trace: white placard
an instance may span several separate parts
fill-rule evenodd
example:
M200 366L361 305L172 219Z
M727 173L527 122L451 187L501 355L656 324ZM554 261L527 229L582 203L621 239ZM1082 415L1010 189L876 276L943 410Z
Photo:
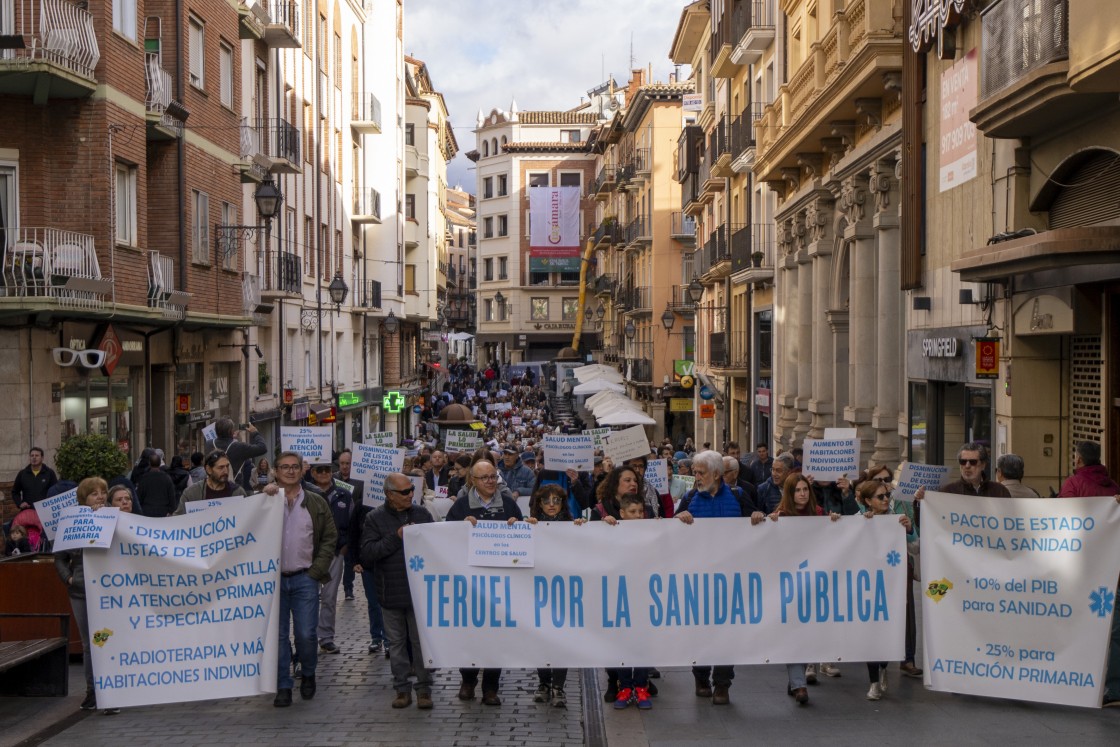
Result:
M636 425L624 430L614 431L603 437L605 456L609 457L617 468L630 459L643 456L648 457L651 452L648 439L643 426Z
M502 403L492 403L486 405L486 412L506 412L512 410L512 404L507 402Z
M1120 572L1120 509L1111 497L1041 501L1031 498L992 498L946 494L928 491L922 506L922 614L926 687L936 690L1089 707L1101 706L1117 577Z
M856 428L843 428L838 427L834 428L824 428L823 440L850 439L857 439L857 432Z
M802 472L813 477L816 482L834 482L842 477L853 478L859 473L859 444L857 439L840 439L826 440L804 439L804 456Z
M463 567L471 529L469 522L446 522L405 527L404 540L412 598L425 657L436 667L605 667L646 660L653 651L660 666L691 666L693 662L716 661L726 664L798 663L808 661L900 661L904 654L906 561L905 532L894 515L866 519L855 515L832 522L826 517L783 518L753 526L747 518L699 519L689 526L677 521L624 521L613 527L604 523L541 522L534 526L535 568L495 568L489 572ZM673 548L664 552L650 552L650 548Z
M260 495L242 499L219 510L153 519L135 514L120 514L111 547L84 553L85 581L95 687L98 707L109 708L251 696L277 691L280 550L285 500L281 497Z
M93 548L108 548L111 544L119 513L119 509L115 507L105 507L95 511L87 506L73 505L64 509L56 528L56 534L53 546L53 551Z
M472 388L468 388L466 391L466 396L468 399L477 397L476 389Z
M364 481L363 501L367 505L375 507L384 503L384 481L388 474L402 471L405 454L405 449L372 446L365 444L353 443L351 475L353 479Z
M489 395L488 391L486 390L481 390L477 392L477 397L481 399L488 399Z
M449 498L448 493L449 489L447 484L436 486L435 493L436 498Z
M663 459L652 459L647 462L647 466L644 477L645 481L653 487L659 495L669 494L670 490L669 473L667 460Z
M601 448L603 444L605 436L611 432L610 427L599 427L601 428L587 429L583 431L583 435L591 435L594 439L595 448Z
M313 465L320 464L328 464L332 462L333 428L329 426L318 427L306 426L281 426L281 450L286 451L292 451L299 454Z
M923 487L928 491L937 491L948 482L951 468L944 465L927 465L908 462L904 462L900 468L897 483L897 487L892 496L897 500L912 501L918 490Z
M65 492L52 497L43 499L33 504L41 524L48 539L54 541L55 531L64 510L69 507L78 505L77 496L77 488L73 488Z
M512 416L510 420L511 420L511 425L516 426L520 426L522 423L522 418L519 416Z
M445 446L447 450L463 452L473 451L482 446L482 440L480 436L476 431L470 430L448 430L443 433Z
M423 503L425 484L425 478L422 476L408 475L409 479L413 487L412 501L414 505L422 505Z
M548 470L565 471L570 468L579 471L590 472L594 467L594 439L590 436L579 434L545 434L542 439L544 462L544 468Z
M523 522L508 523L499 521L479 521L470 529L467 547L467 562L469 566L511 568L532 568L535 563L535 547L533 539L533 525Z
M242 500L243 496L229 496L229 497L205 499L194 501L190 501L185 504L185 511L187 514L217 508L223 508L232 503Z
M670 494L675 501L679 501L687 492L693 488L695 478L691 475L673 475L670 479Z
M211 423L201 429L201 433L206 443L212 443L217 440L216 423Z
M397 438L397 434L393 431L381 431L379 432L373 432L365 434L364 441L366 444L380 447L393 448L398 447Z
M497 392L496 396L499 397L504 397L508 396L508 394L507 390L503 389L499 389Z

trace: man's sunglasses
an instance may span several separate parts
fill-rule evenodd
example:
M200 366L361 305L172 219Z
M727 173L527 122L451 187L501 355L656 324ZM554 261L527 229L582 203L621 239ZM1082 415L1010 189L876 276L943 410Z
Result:
M397 493L403 495L411 495L414 491L416 486L410 486L404 489L387 489L391 492Z
M980 459L966 459L962 458L958 460L961 466L976 466L980 463Z

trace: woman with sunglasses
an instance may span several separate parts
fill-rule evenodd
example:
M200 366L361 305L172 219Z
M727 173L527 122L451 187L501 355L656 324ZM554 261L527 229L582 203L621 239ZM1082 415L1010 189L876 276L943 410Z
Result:
M556 484L549 484L539 487L530 497L530 516L525 520L532 525L541 522L568 522L573 520L567 505L568 496L564 488ZM556 708L566 708L566 697L564 689L568 672L567 668L559 669L537 668L539 683L534 698L535 703L549 703ZM580 518L573 521L576 525L584 524L584 520Z
M890 514L893 510L889 482L875 479L862 481L857 489L857 501L866 518ZM888 686L887 675L887 662L869 662L867 666L871 685L866 697L869 700L878 701L887 691ZM908 542L915 539L913 521L904 513L899 513L898 522L906 529ZM908 663L913 667L913 660ZM903 672L907 673L904 665Z

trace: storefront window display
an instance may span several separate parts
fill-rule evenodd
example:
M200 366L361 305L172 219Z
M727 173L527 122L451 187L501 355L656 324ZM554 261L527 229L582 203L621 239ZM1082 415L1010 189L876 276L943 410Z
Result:
M114 440L124 452L131 454L133 419L133 398L127 370L119 370L111 379L91 375L82 380L65 384L62 395L62 438L83 433L94 433L106 436Z

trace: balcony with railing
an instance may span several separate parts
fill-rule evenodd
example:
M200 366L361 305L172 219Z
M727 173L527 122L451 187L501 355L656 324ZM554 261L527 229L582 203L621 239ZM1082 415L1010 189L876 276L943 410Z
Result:
M45 105L50 98L85 98L92 94L96 85L94 73L100 57L92 15L87 10L65 0L1 0L0 5L0 33L6 41L0 51L0 95L32 96L35 105Z
M685 176L681 184L681 205L683 213L694 220L696 216L700 215L703 211L705 204L700 198L700 181L698 173L693 173Z
M636 188L648 178L650 166L649 160L649 148L637 148L629 155L618 169L617 174L618 189Z
M366 92L354 92L352 96L351 117L351 128L355 133L366 134L380 134L382 130L382 114L380 102L374 94Z
M637 343L631 342L626 344L626 361L623 369L624 377L629 383L637 385L647 385L653 383L652 368L654 352L653 343Z
M33 302L42 302L62 308L99 309L103 307L105 298L113 289L113 280L102 275L92 235L53 228L15 227L0 231L0 239L3 245L3 283L1 308L14 304L23 306Z
M698 249L697 273L705 284L710 283L728 276L731 270L731 236L742 227L736 224L724 224L716 227L710 234L702 249Z
M707 156L711 164L711 177L721 179L733 176L732 163L733 156L731 140L731 130L732 118L728 115L723 115L715 121L713 128L708 137L708 145ZM706 183L704 189L714 189L722 192L723 185L721 181L718 186L709 187Z
M302 171L301 152L301 135L298 128L282 118L274 118L261 121L259 127L267 137L267 153L271 159L271 166L270 170L274 173L298 174Z
M265 26L264 40L270 47L279 48L301 48L300 36L302 32L301 26L300 5L299 0L268 0L268 13L269 19Z
M724 179L718 177L712 173L713 157L709 152L701 160L697 177L699 188L699 201L706 206L713 201L716 194L723 191L725 184Z
M351 221L355 224L381 224L381 196L377 189L369 188L361 189L355 186L353 194Z
M592 234L592 242L595 249L607 248L621 241L620 232L618 221L614 218L605 218Z
M755 123L762 118L767 102L756 101L751 103L732 121L730 129L730 150L733 160L730 168L736 173L749 173L755 159Z
M245 40L264 40L266 28L270 20L268 10L259 3L252 0L246 0L238 4L237 9L239 17L239 38Z
M591 289L594 295L601 297L608 297L613 294L616 286L616 276L612 273L604 273L597 276L592 283Z
M671 213L670 228L670 237L680 243L685 244L695 245L696 239L696 221L695 217L676 211Z
M278 298L299 298L302 294L302 270L299 256L292 252L267 248L258 254L257 267L261 283L261 297L268 300Z
M746 26L750 5L748 0L724 0L724 13L714 20L715 27L710 36L711 75L718 78L732 78L742 63L735 60L733 55L736 45Z
M363 280L358 283L353 296L353 300L354 306L364 309L380 310L382 307L382 285L381 281L373 280Z
M243 117L241 121L239 138L240 144L240 160L241 182L246 183L260 183L268 175L272 160L267 156L267 136L262 132L260 120L256 121Z
M269 324L273 304L265 300L262 294L262 280L260 276L251 272L244 272L242 278L243 300L243 307L246 317L251 318L255 324L261 326Z
M608 162L603 165L591 187L591 194L596 200L605 201L609 196L610 192L616 188L617 184L616 178L617 174L617 168L611 163Z
M750 11L741 28L735 47L731 54L731 61L738 65L748 65L756 63L774 42L776 34L776 7L778 0L745 0L739 4Z
M619 288L618 293L621 298L621 308L624 313L632 313L642 315L648 315L652 313L651 290L650 286L627 286Z
M980 101L970 114L972 120L986 136L1001 138L1024 137L1051 132L1069 119L1106 103L1104 97L1076 93L1069 87L1069 0L996 0L982 11L982 53L980 57Z
M746 334L741 330L732 329L709 334L709 365L716 374L724 376L742 376L747 374L749 369L749 349L746 345Z
M644 245L648 245L652 240L652 223L647 216L640 215L633 218L627 226L625 234L625 244L627 249L639 249Z
M172 96L173 86L170 73L162 67L161 58L159 51L148 51L145 55L146 91L145 100L148 140L170 140L179 137L183 127L185 116L185 109L177 102L173 102ZM149 40L158 47L159 40Z
M173 258L152 250L149 254L148 269L148 306L161 312L164 318L172 320L181 320L185 318L186 309L193 294L175 289L175 267Z
M696 305L692 300L688 290L688 284L673 285L670 289L671 293L668 302L668 308L675 313L688 317L694 316Z
M740 276L743 281L751 283L761 283L772 282L774 277L775 260L774 225L766 223L742 227L732 238L733 273L742 273Z

